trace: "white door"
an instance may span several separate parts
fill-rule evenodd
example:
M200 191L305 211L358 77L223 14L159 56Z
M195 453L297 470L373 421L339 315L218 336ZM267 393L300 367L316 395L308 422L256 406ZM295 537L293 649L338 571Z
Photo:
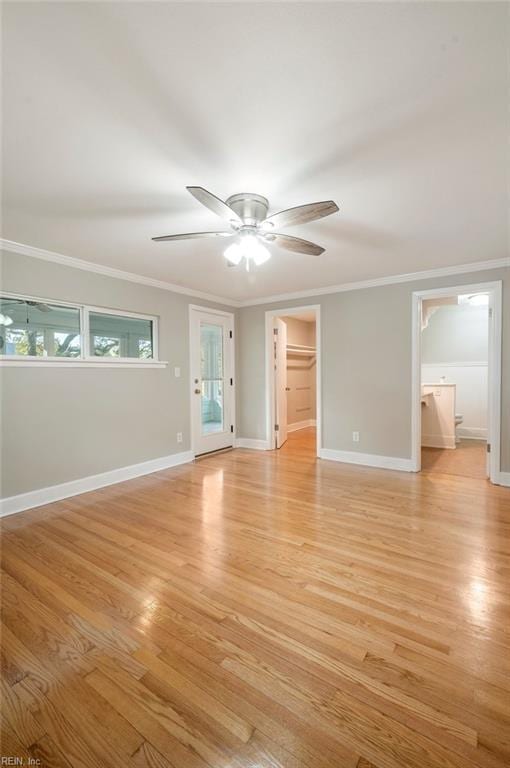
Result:
M233 315L219 314L203 310L191 309L191 381L193 448L194 454L198 455L233 446L234 428L232 401L233 381L232 377L233 345Z
M279 448L287 441L287 331L287 327L285 322L279 318L275 318L274 325L274 347L275 369L275 419L276 447Z

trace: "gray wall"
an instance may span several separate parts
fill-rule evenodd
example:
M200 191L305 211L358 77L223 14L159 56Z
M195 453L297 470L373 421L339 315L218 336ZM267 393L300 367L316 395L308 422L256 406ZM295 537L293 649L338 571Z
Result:
M2 252L2 290L45 298L90 304L159 316L159 358L169 363L165 369L118 369L34 367L2 369L2 469L1 496L5 497L61 483L190 449L189 356L189 303L220 307L206 301L17 254ZM183 444L177 444L176 432L183 432ZM174 376L174 366L181 367L181 379Z
M488 361L488 308L472 306L468 304L441 305L431 316L427 327L422 332L422 363L483 362Z
M160 315L160 358L169 361L167 369L84 369L26 368L2 369L2 496L9 496L187 450L190 446L189 395L188 304L195 303L207 306L210 302L15 254L3 253L3 288L7 291ZM236 311L236 355L238 436L265 439L265 377L264 332L265 310L316 303L322 306L322 357L323 447L407 458L411 456L411 292L415 290L496 280L504 281L502 469L510 472L510 270L499 269L438 279L374 288L245 308ZM350 433L360 431L360 442L353 445ZM183 431L184 443L176 444L176 432ZM174 366L181 366L182 378L174 378Z
M502 471L510 471L510 269L497 269L392 285L243 308L239 318L238 343L240 420L237 433L246 438L265 439L264 364L264 327L266 310L315 304L321 304L322 382L322 415L323 447L335 450L346 450L404 458L411 458L411 320L413 291L498 280L503 280L503 342ZM360 431L360 443L352 443L352 431Z

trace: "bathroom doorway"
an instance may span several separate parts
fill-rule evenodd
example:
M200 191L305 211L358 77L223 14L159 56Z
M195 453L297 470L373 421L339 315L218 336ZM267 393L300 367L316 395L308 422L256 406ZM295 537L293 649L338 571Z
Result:
M489 479L497 484L499 477L499 433L501 350L501 287L500 283L489 283L414 293L413 298L414 345L413 364L413 440L415 471Z
M294 450L317 456L320 443L320 307L314 306L275 310L266 313L266 394L268 447L278 450L283 449L286 454Z

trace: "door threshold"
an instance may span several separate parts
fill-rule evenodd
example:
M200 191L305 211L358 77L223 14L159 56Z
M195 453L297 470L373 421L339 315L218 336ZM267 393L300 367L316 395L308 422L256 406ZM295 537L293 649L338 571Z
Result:
M214 450L195 455L195 461L199 460L215 455L223 453L232 451L234 446L227 446L227 447Z

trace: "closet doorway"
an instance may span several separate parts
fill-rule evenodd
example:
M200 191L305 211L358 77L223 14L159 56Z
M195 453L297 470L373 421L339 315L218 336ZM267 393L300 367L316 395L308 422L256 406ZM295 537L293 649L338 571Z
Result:
M314 455L318 455L321 440L320 405L320 306L312 306L288 308L266 312L266 394L267 444L269 449L279 449L286 445L286 450L298 445L302 448L312 450Z

